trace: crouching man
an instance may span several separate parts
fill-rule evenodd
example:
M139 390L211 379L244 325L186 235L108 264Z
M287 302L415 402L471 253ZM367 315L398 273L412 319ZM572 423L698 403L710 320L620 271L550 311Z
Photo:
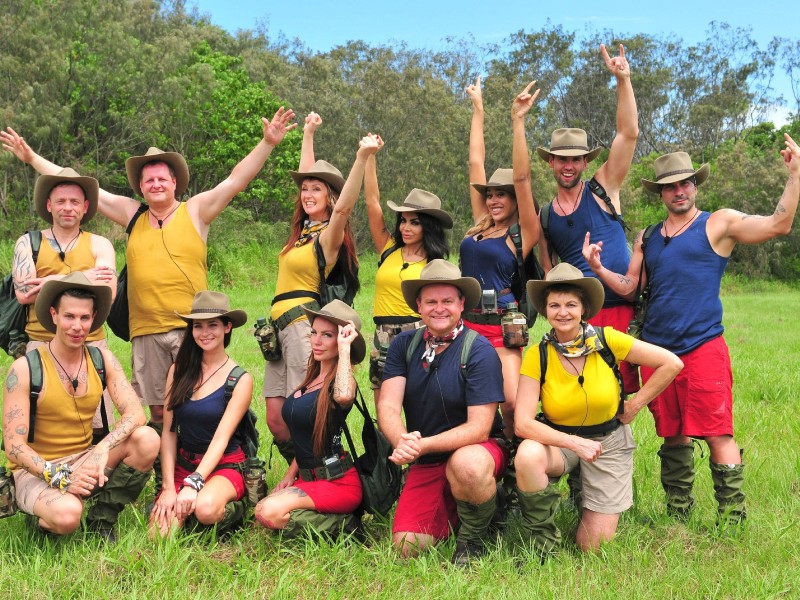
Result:
M87 527L110 542L115 541L114 526L122 509L137 498L144 487L159 449L159 438L154 430L143 426L146 421L141 405L116 358L107 348L89 348L85 343L87 336L104 324L110 308L112 291L108 285L91 283L82 272L74 272L61 278L45 282L36 300L35 309L38 321L55 336L49 343L16 360L7 375L3 392L3 431L5 451L13 469L19 509L37 517L41 530L58 535L70 534L80 526L85 501L91 498L94 502L87 514ZM96 445L92 445L92 419L103 395L103 377L120 417L112 431ZM36 399L37 381L42 387Z

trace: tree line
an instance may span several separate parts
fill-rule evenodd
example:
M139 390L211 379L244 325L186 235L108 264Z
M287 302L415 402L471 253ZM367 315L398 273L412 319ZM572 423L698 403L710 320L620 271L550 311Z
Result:
M659 199L644 193L638 178L652 176L652 162L659 154L680 149L690 153L696 163L711 162L712 175L699 194L700 207L709 211L726 205L748 213L771 214L783 187L785 174L778 155L784 131L800 134L800 42L777 37L762 49L748 30L712 22L705 40L692 46L672 37L601 30L569 31L548 21L538 29L513 31L499 44L479 44L469 37L449 40L443 51L413 49L401 43L373 46L357 41L320 53L261 27L231 35L179 0L10 0L0 3L0 126L16 128L41 155L99 179L103 188L129 195L123 161L153 146L183 153L192 171L189 194L219 183L260 136L260 117L272 115L279 105L290 106L302 117L313 109L326 121L315 137L316 154L347 172L354 159L358 140L368 131L380 133L387 143L377 162L382 197L399 203L414 186L435 192L456 221L455 235L465 230L470 218L467 169L470 105L463 88L483 75L488 173L511 164L510 101L533 78L542 92L528 124L529 146L548 146L551 130L565 126L585 128L592 144L608 149L615 132L616 91L599 55L599 46L624 44L640 114L640 136L633 168L621 194L624 214L635 230L664 216ZM298 165L301 132L294 132L274 151L261 175L234 203L258 221L271 223L289 219L296 191L288 173ZM6 153L0 157L0 233L9 238L38 225L31 201L35 174ZM761 247L737 249L729 270L749 276L792 279L800 275L800 235L796 233ZM544 163L532 156L533 189L540 203L552 199L556 187ZM781 99L791 106L790 124L778 129L766 119ZM779 71L789 74L794 98L777 98L771 82ZM354 216L362 248L369 248L365 209L360 205Z

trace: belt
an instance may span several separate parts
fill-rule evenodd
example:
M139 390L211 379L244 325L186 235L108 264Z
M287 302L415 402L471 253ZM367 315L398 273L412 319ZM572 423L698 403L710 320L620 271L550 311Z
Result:
M414 330L422 327L421 321L419 319L409 323L396 323L388 324L390 323L376 324L376 332L380 331L394 335L406 331Z
M497 309L497 313L482 313L480 309L474 309L469 311L465 311L461 314L463 319L469 322L480 325L501 325L502 314L508 311L504 309Z
M603 423L592 425L576 426L560 425L554 423L545 417L543 413L539 413L535 419L558 431L569 434L591 439L606 436L619 428L623 424L615 417L608 421Z
M307 469L299 469L299 477L304 481L309 482L319 480L329 480L333 479L329 475L327 466L323 466ZM354 466L353 461L349 454L344 454L344 456L340 458L341 472L345 472ZM339 474L336 478L341 477Z
M377 325L397 325L412 324L417 322L421 319L416 316L386 316L384 317L378 316L373 317L373 322Z
M176 463L186 470L191 472L195 471L198 465L190 461L201 459L205 454L191 452L183 449L179 449L176 458ZM212 473L225 468L234 468L241 471L242 469L243 463L223 463L221 462L214 467Z
M288 310L276 319L273 322L276 328L279 332L286 328L291 323L297 319L306 315L302 307L305 306L311 310L318 311L320 307L317 301L313 301L307 305L296 306Z

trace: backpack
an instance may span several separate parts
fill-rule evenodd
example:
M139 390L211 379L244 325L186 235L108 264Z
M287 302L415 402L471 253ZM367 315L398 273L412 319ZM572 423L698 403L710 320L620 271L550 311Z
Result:
M645 320L651 291L651 280L649 276L644 254L648 240L656 229L662 225L662 223L658 223L650 225L644 230L641 243L642 255L642 263L633 303L634 305L634 316L631 320L627 329L627 333L640 340L641 334ZM642 289L642 271L647 279L646 285Z
M544 279L544 272L532 248L527 257L523 257L523 249L520 225L516 223L508 228L507 234L511 239L514 245L517 264L517 269L512 280L511 287L512 293L519 302L519 310L525 315L528 328L532 327L536 320L538 313L531 303L526 290L527 281L532 279L539 280Z
M466 380L466 369L469 356L473 343L479 334L474 330L465 327L465 331L463 332L464 340L461 351L460 359L459 363L460 367L459 371L462 379ZM411 366L412 356L422 340L425 328L421 328L416 330L408 346L406 353L406 362L407 366Z
M378 267L380 267L389 256L396 251L401 249L403 247L393 244L382 252L378 260Z
M599 340L602 346L598 351L598 353L604 361L612 370L618 383L620 394L620 400L617 414L624 414L625 393L623 380L618 366L616 358L606 342L604 331L602 327L597 327L596 332ZM540 380L540 388L544 386L548 362L548 356L547 349L548 343L544 338L539 344L540 366L541 373Z
M124 265L118 276L116 296L111 306L106 322L114 334L119 338L125 341L130 341L129 316L129 308L127 292L127 265ZM129 236L135 224L140 216L149 209L147 204L142 203L126 227L126 234Z
M27 323L29 305L21 305L17 299L12 274L7 274L0 283L0 346L6 353L15 358L17 357L9 350L12 342L11 335L14 331L18 337L24 334ZM42 238L41 230L26 232L30 239L34 266L37 261Z
M314 239L314 249L317 260L320 281L319 294L321 307L335 299L339 299L352 307L354 298L360 287L358 276L358 267L357 262L352 272L349 267L346 252L340 247L337 259L332 270L326 278L325 273L326 263L324 253L318 235Z

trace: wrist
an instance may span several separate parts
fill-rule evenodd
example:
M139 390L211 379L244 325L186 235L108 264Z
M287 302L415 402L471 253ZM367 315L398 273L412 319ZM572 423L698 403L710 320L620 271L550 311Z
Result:
M41 477L49 487L60 490L62 494L65 493L71 482L69 476L73 470L65 463L57 463L55 464L45 461Z
M198 472L194 472L189 475L183 480L183 487L189 487L197 492L201 491L205 485L205 481L203 476Z

